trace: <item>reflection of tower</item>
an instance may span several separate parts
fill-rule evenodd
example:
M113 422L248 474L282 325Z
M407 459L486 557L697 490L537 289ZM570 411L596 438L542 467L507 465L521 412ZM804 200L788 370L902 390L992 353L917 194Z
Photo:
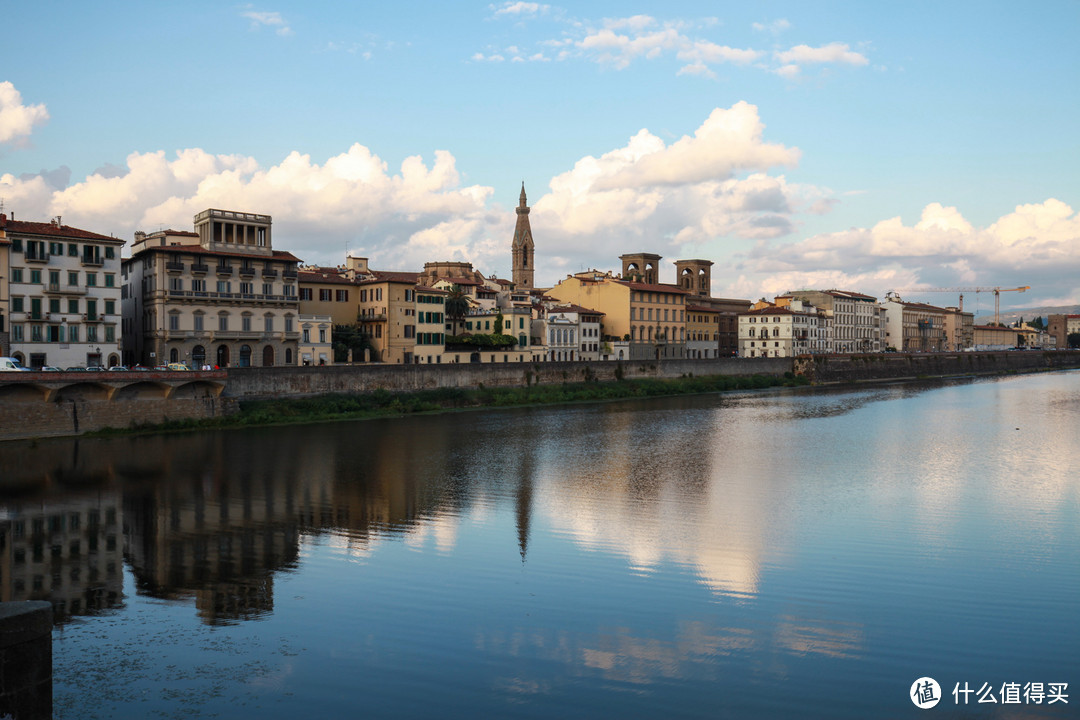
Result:
M641 252L621 255L622 267L622 278L626 280L640 282L648 284L658 284L658 265L663 256L655 254Z
M707 297L711 297L711 271L712 261L697 259L675 261L678 286L695 295Z
M534 288L534 245L529 218L530 209L526 204L526 195L523 182L519 200L519 205L516 209L517 219L512 248L512 279L517 290L526 290Z
M533 463L531 453L527 453L523 458L523 465L521 469L516 497L516 521L518 536L519 550L523 564L526 560L530 530L533 490Z

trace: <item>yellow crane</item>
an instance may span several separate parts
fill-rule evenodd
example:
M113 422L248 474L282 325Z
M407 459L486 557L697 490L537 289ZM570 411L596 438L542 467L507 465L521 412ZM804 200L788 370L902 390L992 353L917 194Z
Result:
M959 310L963 310L963 292L993 292L995 301L994 320L995 325L1000 325L1000 313L999 309L1000 297L1000 292L1012 292L1010 291L1022 292L1031 289L1031 285L1012 288L994 287L964 287L942 288L912 288L902 289L894 292L930 293L933 292L957 292L961 293L959 297Z

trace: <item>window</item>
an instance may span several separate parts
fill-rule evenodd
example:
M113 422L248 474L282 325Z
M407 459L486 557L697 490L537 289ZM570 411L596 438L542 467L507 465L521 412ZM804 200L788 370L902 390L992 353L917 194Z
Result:
M293 332L293 318L291 315L285 317L285 332L289 332L289 333Z
M97 287L97 277L96 273L90 272L86 272L86 283L87 287Z
M306 344L310 344L310 331L307 327L302 330L302 342Z
M11 268L11 282L19 283L23 282L23 272L22 268Z
M104 301L104 313L110 315L115 314L115 300L108 299Z
M97 342L98 338L97 327L96 325L87 325L87 342Z
M79 283L79 273L76 271L69 271L67 274L67 282L68 286L77 286Z
M242 319L242 328L241 328L243 332L251 332L251 320L250 316L243 316Z
M169 289L172 291L183 291L183 279L179 277L169 277Z
M41 342L43 338L41 325L31 325L31 342Z
M319 342L321 343L325 343L326 341L325 333L325 329L320 329L319 332Z
M11 336L13 342L22 342L24 338L23 333L23 325L12 325L11 328L12 335Z
M115 259L115 249L108 245L105 249L105 259Z
M79 325L68 325L68 332L69 342L74 343L79 342Z
M336 290L336 302L348 302L349 294L348 290Z
M64 250L63 243L59 242L49 242L49 255L62 255Z
M311 301L312 297L312 288L300 287L300 301Z
M60 298L49 298L49 313L60 313Z
M264 317L264 330L267 334L273 332L273 316L269 317Z
M67 312L71 314L79 314L79 299L68 299L68 308Z
M23 252L23 246L21 238L13 238L11 241L11 252Z
M240 293L244 295L253 295L253 283L249 282L240 282Z
M77 243L68 243L68 250L67 254L71 257L78 257L78 247Z
M296 293L296 285L286 284L283 287L283 295L287 297L294 297Z
M228 316L224 315L219 316L218 330L223 332L228 331Z
M193 292L206 292L206 281L203 279L191 279L191 288Z
M217 282L217 293L229 293L231 284L229 281L219 280Z
M204 331L204 316L201 314L196 314L194 317L194 331Z
M115 325L106 325L105 328L105 342L115 342Z
M42 275L40 270L30 270L30 284L41 284L42 280Z
M169 322L169 331L175 331L179 330L179 314L170 314L168 322Z
M331 290L327 289L319 289L319 302L327 302L331 301Z
M115 287L115 274L108 273L104 275L105 281L105 286L110 288Z
M272 283L262 283L262 295L273 295L273 287Z

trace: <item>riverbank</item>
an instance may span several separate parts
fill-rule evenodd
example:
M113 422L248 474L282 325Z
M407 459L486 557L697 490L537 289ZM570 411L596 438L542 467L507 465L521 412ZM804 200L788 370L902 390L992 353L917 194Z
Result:
M466 388L451 387L413 391L389 391L381 388L368 393L332 393L312 397L245 400L239 402L238 410L232 414L210 418L181 420L122 428L107 428L86 434L98 436L266 426L360 419L494 407L515 407L682 395L786 386L791 387L810 384L805 378L787 372L784 376L764 375L715 376L621 380L613 382L584 382L520 387Z

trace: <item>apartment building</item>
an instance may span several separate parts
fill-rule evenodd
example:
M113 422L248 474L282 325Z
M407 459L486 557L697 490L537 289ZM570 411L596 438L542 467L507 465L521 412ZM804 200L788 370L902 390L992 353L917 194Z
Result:
M825 352L827 347L823 329L826 323L825 315L812 305L799 300L793 300L785 305L766 304L739 315L739 357L793 357L799 355Z
M299 259L290 253L272 250L272 216L208 208L194 217L195 232L165 230L149 234L137 231L131 257L122 262L123 287L124 361L149 365L177 362L196 368L206 366L230 367L293 365L298 364L299 314L297 283Z
M881 344L884 332L884 314L875 297L850 291L831 289L827 290L797 290L778 297L777 302L783 297L802 300L820 309L824 312L830 327L828 353L856 353L879 352L883 349Z
M903 301L894 293L887 296L881 306L885 313L885 346L901 352L941 352L949 349L946 328L946 316L950 314L946 309L921 303L911 303Z
M0 283L0 331L7 316L7 338L0 337L4 350L27 366L85 367L119 365L121 317L120 258L123 240L62 224L60 216L49 222L18 221L0 213L0 232L5 242L0 251L0 270L4 278Z
M444 362L446 331L445 302L449 293L445 290L418 285L413 287L415 306L415 348L413 352L413 361L418 364L436 364Z

